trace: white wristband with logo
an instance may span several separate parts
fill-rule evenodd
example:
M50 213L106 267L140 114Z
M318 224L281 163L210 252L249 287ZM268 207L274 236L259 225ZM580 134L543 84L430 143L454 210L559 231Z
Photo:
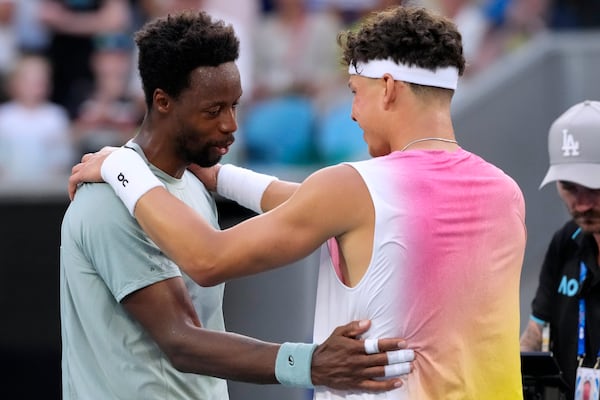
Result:
M123 147L111 153L103 162L101 169L101 175L104 181L110 185L125 205L133 217L134 211L138 199L151 189L160 186L164 187L164 185L150 170L140 155L132 149Z
M258 213L262 213L261 202L264 192L271 182L279 179L274 176L258 173L248 169L239 167L229 164L225 164L220 169L217 178L217 193L226 198L234 201L246 208Z

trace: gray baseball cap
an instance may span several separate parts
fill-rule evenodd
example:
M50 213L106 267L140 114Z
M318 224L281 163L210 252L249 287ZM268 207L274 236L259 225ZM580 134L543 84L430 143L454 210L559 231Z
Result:
M569 181L593 189L600 189L600 101L586 100L571 107L553 122L550 128L548 136L548 146L550 166L539 188L553 181Z

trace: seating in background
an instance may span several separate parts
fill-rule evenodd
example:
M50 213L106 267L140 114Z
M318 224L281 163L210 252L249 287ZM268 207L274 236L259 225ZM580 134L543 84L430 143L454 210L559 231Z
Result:
M287 164L294 165L315 163L313 142L314 118L314 112L311 100L298 96L284 96L271 98L257 103L248 108L241 124L241 130L244 136L246 159L247 163L276 164Z
M316 129L315 142L317 153L322 163L330 165L345 161L354 161L369 158L368 149L366 144L363 139L363 132L358 123L351 119L351 100L342 103L334 107L323 115L319 120Z

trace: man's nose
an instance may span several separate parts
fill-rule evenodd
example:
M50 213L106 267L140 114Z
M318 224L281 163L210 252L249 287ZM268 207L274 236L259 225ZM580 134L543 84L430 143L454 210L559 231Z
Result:
M592 193L588 191L583 190L578 192L575 196L574 205L575 210L581 212L586 211L595 207L599 199L599 197Z
M226 112L221 121L220 126L221 124L221 129L223 132L230 133L237 131L238 127L236 115L236 111L235 109L231 109L227 112Z

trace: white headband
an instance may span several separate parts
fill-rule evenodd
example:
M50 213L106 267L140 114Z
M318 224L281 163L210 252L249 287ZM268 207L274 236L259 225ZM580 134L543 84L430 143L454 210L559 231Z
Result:
M414 66L409 66L405 64L399 64L391 59L382 60L371 60L367 62L357 62L355 68L351 63L349 66L349 74L372 78L381 78L384 74L388 73L396 80L408 82L423 85L451 89L455 90L458 82L458 69L455 67L449 67L439 68L435 71Z

